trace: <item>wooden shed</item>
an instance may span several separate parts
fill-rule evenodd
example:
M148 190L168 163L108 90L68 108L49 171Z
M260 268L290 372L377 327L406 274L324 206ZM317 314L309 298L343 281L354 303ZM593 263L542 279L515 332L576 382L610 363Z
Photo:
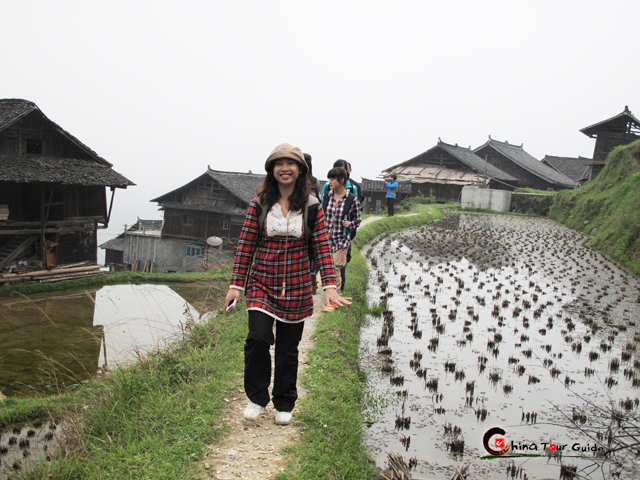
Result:
M88 147L45 116L33 102L20 99L0 99L0 269L24 257L37 264L48 267L85 261L97 262L97 230L108 226L116 188L126 188L135 184L112 169L112 165ZM107 203L106 186L112 191Z

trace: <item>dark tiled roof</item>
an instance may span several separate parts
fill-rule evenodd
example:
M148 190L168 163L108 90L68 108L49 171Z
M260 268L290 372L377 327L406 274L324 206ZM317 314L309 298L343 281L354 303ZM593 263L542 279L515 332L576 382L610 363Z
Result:
M256 195L256 191L258 186L264 179L266 175L262 174L242 173L238 173L218 171L208 168L207 172L211 177L217 181L228 190L237 196L247 204L251 202Z
M546 164L577 182L583 181L587 179L590 168L591 159L583 157L574 158L570 157L562 157L546 155L542 160L542 163Z
M604 131L610 132L631 133L640 134L640 120L634 117L626 105L623 112L615 116L582 129L579 131L592 138L596 137L599 132Z
M113 166L108 162L97 154L97 153L81 142L75 137L45 116L43 112L39 109L35 103L21 99L0 99L0 132L25 116L33 112L37 112L51 128L54 131L81 149L99 163L101 163L107 166Z
M22 155L15 153L0 153L0 181L6 181L20 183L31 183L35 182L56 183L67 185L98 186L104 186L125 188L135 184L120 174L114 171L111 167L92 160L83 160L32 154Z
M439 140L437 145L415 157L411 159L391 167L382 172L390 172L398 167L413 164L418 164L427 158L434 150L439 149L443 150L457 159L475 172L503 182L517 182L517 179L488 163L477 155L469 148L464 148L457 145L450 145Z
M125 251L125 240L122 234L117 237L107 241L100 245L99 244L99 248L112 250L119 251Z
M577 185L572 179L548 166L542 163L529 154L524 150L522 145L518 146L493 140L489 136L489 140L483 145L473 150L475 153L487 147L489 147L501 154L522 168L544 180L552 184L569 188L573 188Z
M465 148L455 145L450 145L443 142L440 140L435 148L439 147L453 156L477 172L484 174L494 179L509 182L517 182L517 179L505 172L490 164L478 156L469 148Z
M233 215L240 215L245 216L247 212L247 208L221 206L209 204L185 204L179 201L169 200L159 201L158 202L160 206L166 209L168 208L180 210L201 211Z
M191 186L199 181L204 177L208 176L219 182L222 186L239 199L247 204L251 202L256 195L256 190L258 186L265 178L265 174L257 174L219 171L208 168L207 172L186 184L176 189L151 200L151 202L157 202L163 206L167 206L171 203L171 208L180 208L194 210L208 211L222 213L228 213L231 211L227 208L223 209L214 205L202 204L185 205L180 202L175 202L174 198L176 194L183 190L188 190ZM242 211L242 215L246 215L246 208ZM175 207L176 204L182 205L182 207ZM229 213L234 215L237 213Z
M37 106L32 102L19 99L0 99L0 132L21 118L35 110L38 110Z

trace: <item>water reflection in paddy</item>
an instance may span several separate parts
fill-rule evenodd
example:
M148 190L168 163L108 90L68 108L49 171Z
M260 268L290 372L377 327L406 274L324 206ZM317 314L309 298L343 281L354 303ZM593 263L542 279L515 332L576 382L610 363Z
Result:
M592 444L596 442L583 433L557 426L588 401L601 406L629 398L632 412L638 407L636 344L640 337L635 331L640 313L638 282L597 253L584 247L585 236L543 219L464 214L448 217L418 231L388 237L364 252L372 266L371 301L387 301L387 312L363 330L363 366L369 374L370 385L388 401L367 433L379 465L384 465L387 453L398 452L418 460L417 472L441 478L465 460L471 463L472 478L494 478L505 474L507 466L521 467L529 478L558 477L560 463L546 458L480 460L486 453L481 440L487 429L498 426L506 430L507 443L537 445L540 450L523 453L543 453L543 442ZM564 463L584 468L591 462L567 456L576 452L565 452ZM465 440L462 454L452 453L456 441ZM585 425L594 429L597 421L590 417ZM633 478L634 473L626 471L621 478ZM619 367L610 366L613 359L619 360ZM565 389L566 385L583 399Z
M42 391L51 392L60 387L83 380L109 366L132 360L140 353L159 347L178 333L187 322L200 320L201 313L173 289L164 285L114 285L91 291L60 293L26 299L14 297L0 301L0 391L5 395L32 395ZM186 289L193 300L206 296L206 291L192 285Z

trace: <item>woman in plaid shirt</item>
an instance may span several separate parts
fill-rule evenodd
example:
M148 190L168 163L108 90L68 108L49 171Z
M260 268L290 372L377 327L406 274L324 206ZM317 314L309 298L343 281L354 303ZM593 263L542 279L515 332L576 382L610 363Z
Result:
M275 366L272 398L276 413L276 424L289 424L292 418L291 413L298 397L297 392L298 345L301 339L305 320L313 314L313 302L308 245L305 238L303 214L309 195L306 176L308 168L300 149L283 143L274 149L265 162L266 178L259 188L258 195L249 206L234 261L229 290L225 300L225 307L229 307L239 300L240 292L245 291L249 321L249 332L244 346L245 358L244 385L249 401L244 413L245 420L255 420L270 400L268 388L270 383L271 365L269 347L275 343ZM337 294L331 247L322 208L319 204L310 243L318 264L327 304L339 306L351 304L350 300ZM268 210L261 232L258 223L258 200ZM274 320L276 325L275 341L273 333Z

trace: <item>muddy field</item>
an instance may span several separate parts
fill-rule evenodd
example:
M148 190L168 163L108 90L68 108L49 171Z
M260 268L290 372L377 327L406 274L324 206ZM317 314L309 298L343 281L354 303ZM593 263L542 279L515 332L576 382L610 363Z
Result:
M420 229L383 238L364 250L371 267L370 301L386 304L382 317L372 317L363 332L363 368L367 371L372 392L371 423L368 440L379 465L383 466L389 452L400 452L414 465L416 478L446 478L465 461L470 463L471 478L555 478L573 472L592 478L608 478L613 469L623 478L638 478L634 453L625 459L630 450L622 450L600 470L592 452L631 440L619 431L630 423L611 421L611 408L618 419L635 416L640 402L640 357L635 347L640 339L640 283L597 252L584 246L587 237L546 219L467 213L446 215L445 219ZM482 438L491 427L502 428L506 433L489 438L489 448L500 450L501 437L511 449L501 458L481 459L488 454ZM512 454L527 454L533 456L505 458Z

